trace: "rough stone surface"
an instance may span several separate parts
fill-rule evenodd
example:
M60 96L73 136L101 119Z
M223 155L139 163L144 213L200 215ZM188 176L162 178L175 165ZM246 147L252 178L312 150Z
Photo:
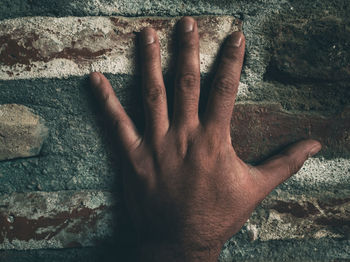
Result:
M264 241L282 239L308 239L313 238L318 239L327 237L332 238L347 239L350 234L350 198L328 198L326 191L325 194L318 199L314 197L301 195L283 196L283 193L278 196L270 197L266 199L262 202L261 207L257 209L247 224L247 231L252 236L252 240L259 240Z
M284 240L256 241L252 242L243 234L239 234L235 240L227 242L219 260L221 262L244 261L250 262L253 261L259 261L264 262L268 261L277 262L285 261L302 262L311 262L348 261L350 257L350 240L336 240L327 238L319 239L297 240ZM112 256L104 257L106 251L100 247L82 248L74 248L58 250L59 249L43 250L32 250L22 251L8 250L0 252L0 260L8 262L63 262L61 261L72 262L82 261L91 262L108 262L116 258L122 261L128 261L128 257L122 258L116 254Z
M16 193L9 195L4 195L0 196L0 249L19 249L60 248L66 247L89 246L93 245L107 237L112 235L113 231L113 220L111 208L113 202L110 193L99 191L62 191L58 192L44 192Z
M274 53L267 71L267 77L286 82L296 81L309 82L317 82L331 81L336 82L350 79L350 55L348 51L350 48L350 21L346 21L333 16L327 16L317 20L305 18L280 24L275 33L273 51Z
M243 15L256 17L267 13L278 14L277 11L284 12L288 12L300 16L305 14L318 15L322 15L325 13L345 15L349 7L349 2L342 0L329 0L331 1L315 0L306 3L302 0L287 1L265 0L259 0L252 2L248 0L227 1L215 0L209 2L206 0L188 1L182 0L173 1L169 0L155 0L151 1L129 0L62 0L3 0L3 7L0 14L1 19L13 17L24 16L46 15L51 16L65 16L104 15L143 16L147 15L156 16L174 16L188 14L198 15L209 14L230 14L235 13Z
M0 89L2 101L7 102L14 102L24 104L34 109L47 120L47 126L52 130L39 157L28 159L19 159L15 161L7 161L0 163L1 183L0 187L2 193L9 193L19 191L46 190L44 191L75 189L106 189L111 190L117 182L115 176L119 174L119 163L113 163L113 159L108 150L108 143L99 128L101 116L92 97L88 90L86 82L80 78L70 78L58 80L50 79L11 81L0 82ZM319 196L327 192L333 198L345 198L349 195L348 186L350 182L350 161L338 150L338 157L325 158L321 157L310 159L299 173L276 190L274 194L287 191L291 194L303 194L309 197ZM302 117L308 119L311 115L297 111L287 112L273 104L266 103L260 104L242 103L236 107L237 114L245 118L237 118L241 120L252 121L252 125L247 126L244 121L240 124L245 128L251 128L267 115L274 123L281 120L287 127L293 124L302 124L302 121L295 121L290 119ZM138 90L139 79L133 77L108 75L119 96L129 112L139 125L141 123L142 109ZM281 245L272 240L262 241L259 237L261 233L256 229L254 247L269 258L269 249ZM238 258L242 256L246 258L256 253L238 237L234 241L239 246L242 253L238 253L231 248L223 250L223 254L232 254ZM263 143L267 146L272 145L268 151L273 151L278 147L278 143L274 143L274 136L267 140L257 139L256 144ZM321 242L305 241L310 249L315 245L324 246L328 243L334 243L326 237ZM316 119L323 121L337 121L336 117L330 118L315 114ZM303 248L301 242L285 242L291 248ZM298 131L291 128L291 132L296 135L290 139L298 139ZM243 235L251 235L247 229L242 229ZM227 255L224 261L232 261L231 255ZM268 125L265 130L260 124L262 132L268 132ZM322 129L332 128L325 123ZM286 225L282 222L278 226L282 228ZM337 132L343 132L347 130L340 128ZM347 242L338 242L345 247ZM265 110L254 110L258 107ZM258 213L261 219L263 213ZM304 246L303 253L307 253ZM341 125L348 123L344 121Z
M0 82L0 97L3 102L23 104L33 109L45 119L47 127L51 130L39 157L0 162L0 193L39 190L48 191L90 189L110 190L118 187L120 171L120 166L113 151L109 137L103 129L102 115L88 87L87 81L80 78L68 78L70 79L51 80L51 79L11 81ZM274 141L277 140L287 144L299 139L305 134L302 128L295 129L301 122L294 120L305 114L301 112L286 112L278 108L271 111L255 112L256 104L251 106L242 104L235 109L241 108L240 126L250 132L256 132L257 138L252 137L248 140L250 147L265 145L264 154L258 155L256 151L251 155L246 152L245 156L257 161L253 156L266 157L283 146ZM308 166L304 173L305 181L293 183L285 186L286 190L298 191L307 190L311 191L328 189L341 191L349 185L349 159L344 155L345 149L337 145L336 140L331 140L324 139L324 143L330 145L330 149L320 153L324 158L315 158L314 164ZM108 75L119 97L122 101L128 112L136 122L140 130L142 130L143 107L140 100L139 79L133 77ZM285 138L279 137L277 124L288 127L293 135ZM254 131L254 121L259 124L259 130L268 136L263 138L258 131ZM269 116L270 122L264 126L261 122L264 116ZM238 138L233 137L233 145L237 147L240 142ZM329 177L335 178L342 183L333 183ZM245 146L241 144L240 154L244 154ZM332 129L325 123L321 130ZM333 147L336 151L335 156L329 156ZM341 128L336 132L340 134L347 131ZM269 108L269 104L261 104L265 109ZM245 107L248 113L242 116ZM252 123L248 126L243 120ZM328 119L315 115L322 120ZM317 186L320 177L322 182ZM340 125L349 123L344 121ZM278 117L273 120L271 116ZM310 117L306 114L306 120Z
M0 249L16 249L20 250L45 248L82 247L95 245L99 242L111 240L113 233L115 219L112 212L115 203L112 199L112 194L104 191L59 191L57 192L43 192L15 193L8 195L1 195L0 200ZM350 199L340 197L330 192L325 192L317 196L291 194L283 192L273 194L262 202L245 226L241 233L252 241L264 241L294 239L317 239L326 238L341 239L348 238L350 231L349 223Z
M39 77L61 77L87 74L92 71L99 71L109 73L115 73L134 74L137 51L135 46L137 33L145 27L150 26L156 29L161 43L162 62L164 70L171 70L170 61L174 47L172 39L175 25L179 18L162 18L86 17L51 18L43 17L34 17L0 21L0 66L0 79L15 79ZM241 21L233 17L204 16L197 18L201 41L200 50L202 72L208 72L212 65L220 46L226 37L232 32L241 29Z
M350 243L346 224L349 216L345 213L344 204L337 205L331 200L343 200L349 198L350 172L350 160L346 150L346 118L341 118L350 102L348 41L350 2L343 0L266 0L208 1L158 0L150 1L128 0L1 0L0 19L39 15L55 17L76 16L160 16L164 17L188 15L226 15L238 18L243 22L243 30L247 38L246 53L238 99L242 104L257 102L265 104L281 104L283 109L272 107L273 113L249 112L255 119L244 132L254 132L254 123L266 134L276 134L277 127L272 124L263 128L263 119L292 121L298 128L284 122L282 128L290 128L293 136L281 137L261 137L258 131L253 134L261 138L257 143L261 143L272 151L304 135L322 138L326 148L317 158L310 158L298 174L272 192L271 197L258 208L247 225L226 244L221 254L220 261L350 261ZM84 77L75 77L77 71L69 71L77 62L72 58L79 56L73 49L64 51L67 67L65 72L60 63L54 69L69 78L63 79L47 78L52 72L39 79L28 75L26 80L0 81L0 103L14 103L23 104L33 109L46 120L51 131L39 157L0 162L0 194L22 191L44 190L91 189L105 190L120 184L118 179L120 165L112 159L105 133L99 128L101 115L86 87L87 83ZM15 262L24 261L101 261L101 247L77 249L14 251L9 250L0 252L0 260ZM108 76L124 105L142 131L142 108L139 93L140 77L118 73ZM323 214L314 214L301 218L294 218L295 208L300 211L309 210L310 203L323 212L331 211L330 218L337 222L336 227L329 221L322 225L316 221ZM36 41L37 46L56 42L54 34L48 41ZM298 127L314 123L310 134ZM283 239L283 229L290 226L291 234L284 235L294 239ZM211 78L204 73L203 78L204 88ZM166 77L167 87L172 83L173 77ZM319 127L311 119L312 115L319 120ZM325 131L337 136L327 139ZM271 234L275 222L278 234ZM313 238L321 235L323 228L327 234L318 239ZM242 151L247 157L260 156ZM55 50L49 45L45 55ZM339 210L343 221L336 221ZM91 36L85 35L86 41L91 41ZM296 228L306 233L304 238L300 232ZM67 27L81 28L75 24ZM41 20L43 27L48 20ZM323 203L323 207L317 207L317 203ZM301 121L292 120L292 115ZM110 23L106 23L105 28L109 28ZM100 42L109 42L103 38Z
M349 104L350 92L348 77L349 58L347 54L348 22L334 15L325 17L314 16L308 24L305 18L292 17L288 14L283 13L271 17L272 21L269 23L260 17L245 16L243 20L235 20L232 16L212 17L198 17L202 40L201 57L201 70L203 74L212 73L211 66L218 50L219 45L229 32L243 27L247 40L246 55L238 98L239 101L264 101L279 102L286 110L296 110L317 111L327 115L338 114ZM0 50L0 79L6 79L62 77L84 75L94 70L121 75L125 74L132 75L138 72L135 44L135 32L148 25L154 26L160 34L162 43L163 69L174 75L172 66L176 59L171 59L172 48L171 41L174 23L179 18L165 18L79 17L48 18L44 17L33 17L5 20L0 22L1 40L2 46ZM311 52L304 53L309 50L319 50L320 54L318 59ZM327 37L333 30L336 37Z
M21 104L31 108L45 120L45 124L50 131L40 153L37 157L0 162L0 193L8 193L38 190L49 191L91 189L109 190L117 185L116 180L120 167L114 156L111 146L110 136L106 135L102 119L102 113L98 110L96 102L91 94L86 81L80 79L56 80L41 80L0 82L1 102ZM132 85L124 85L126 89ZM135 110L141 108L136 106Z
M56 249L32 249L23 251L15 250L4 250L0 251L0 261L13 262L63 262L61 261L70 262L76 262L80 261L89 262L95 262L97 261L102 262L107 262L107 260L102 259L103 253L99 252L101 247L90 247L88 248L78 248Z
M314 0L305 2L304 0L265 0L251 1L247 0L229 1L217 0L209 1L205 0L191 1L175 0L156 0L152 1L128 0L65 0L61 1L53 0L4 0L0 14L0 19L16 17L41 15L50 16L84 16L95 15L145 16L172 16L213 14L218 15L231 15L244 21L244 32L247 38L247 52L242 80L249 85L248 95L258 100L262 94L269 92L272 98L277 99L271 91L271 85L261 90L263 78L273 53L272 46L277 31L281 24L286 25L290 24L301 19L309 19L314 21L321 20L327 17L334 17L341 20L345 23L349 22L348 14L350 10L350 5L348 1L340 0ZM285 87L282 85L275 84L273 89ZM301 97L295 100L296 104ZM332 67L332 62L327 65ZM320 48L315 45L315 49Z
M47 136L48 130L44 124L42 119L37 115L33 114L31 110L26 106L15 104L5 104L0 106L0 161L5 160L23 157L28 157L35 156L39 154L44 141Z
M305 262L312 262L349 261L350 257L350 241L346 239L342 240L337 239L325 238L317 240L303 239L305 240L282 240L260 241L251 242L249 238L241 234L236 238L226 243L219 260L221 262L244 261L248 262L253 261L259 261L263 262L268 261L278 262L282 261Z

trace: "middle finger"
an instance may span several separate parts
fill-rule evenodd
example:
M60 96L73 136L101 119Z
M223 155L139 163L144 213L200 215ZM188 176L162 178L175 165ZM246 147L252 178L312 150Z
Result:
M197 125L199 121L198 114L198 108L200 89L200 73L199 50L199 39L197 25L196 21L190 17L185 17L180 20L178 25L179 55L177 65L177 71L175 87L174 108L174 115L173 120L175 126L186 126L190 128Z

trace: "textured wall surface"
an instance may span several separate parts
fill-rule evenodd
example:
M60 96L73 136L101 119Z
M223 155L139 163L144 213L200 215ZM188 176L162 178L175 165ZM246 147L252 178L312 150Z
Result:
M257 163L290 143L309 137L320 140L323 145L322 153L308 160L298 174L272 192L260 205L240 232L225 244L220 257L220 261L350 261L350 18L350 2L346 0L263 0L211 1L157 0L153 1L127 0L0 0L0 248L0 261L95 261L120 255L120 250L115 248L119 236L127 237L123 229L124 210L120 201L120 167L118 157L110 146L110 137L104 127L100 112L89 89L87 75L91 70L99 70L106 73L123 104L141 130L143 125L140 85L141 80L137 68L136 34L142 27L150 25L156 29L161 39L164 72L170 96L174 77L173 26L181 15L195 15L199 24L201 47L201 71L203 83L203 100L207 94L216 56L225 37L232 31L243 30L247 40L246 56L231 131L233 145L242 158L251 163Z

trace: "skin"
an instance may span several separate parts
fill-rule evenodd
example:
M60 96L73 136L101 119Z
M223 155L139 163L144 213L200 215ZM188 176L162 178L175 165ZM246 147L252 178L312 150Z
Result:
M199 116L198 107L200 88L199 36L196 21L189 17L183 17L177 26L179 53L174 98L174 114L169 118L166 94L161 69L159 40L155 31L151 28L146 28L141 32L140 41L143 87L143 98L146 122L145 132L140 134L118 100L108 80L100 73L95 72L91 74L92 86L115 132L126 158L123 177L125 193L125 202L139 237L138 253L141 261L216 261L224 243L242 227L258 204L277 186L299 170L307 158L317 153L321 148L321 144L314 140L300 141L258 166L251 166L243 162L236 154L231 142L230 131L230 123L238 88L244 55L245 39L241 32L234 32L227 39L204 114Z

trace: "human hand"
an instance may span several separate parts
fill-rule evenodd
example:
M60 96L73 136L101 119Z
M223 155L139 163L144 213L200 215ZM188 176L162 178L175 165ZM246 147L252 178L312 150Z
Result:
M230 134L230 122L239 83L245 48L245 38L241 32L234 32L228 39L225 45L217 73L214 79L205 112L202 116L197 115L200 90L199 38L196 21L186 16L178 23L179 48L177 72L174 95L174 114L169 119L166 94L161 70L159 41L155 31L148 27L141 32L141 56L143 84L143 97L146 121L145 133L140 135L118 100L108 80L100 73L91 73L91 80L95 91L119 139L127 160L123 175L124 183L125 201L140 238L140 251L143 256L142 261L162 261L166 259L170 261L215 261L225 241L237 232L247 220L256 206L277 186L299 170L308 157L317 153L321 148L320 143L314 140L307 140L299 142L260 165L254 167L246 164L237 156L232 146Z

